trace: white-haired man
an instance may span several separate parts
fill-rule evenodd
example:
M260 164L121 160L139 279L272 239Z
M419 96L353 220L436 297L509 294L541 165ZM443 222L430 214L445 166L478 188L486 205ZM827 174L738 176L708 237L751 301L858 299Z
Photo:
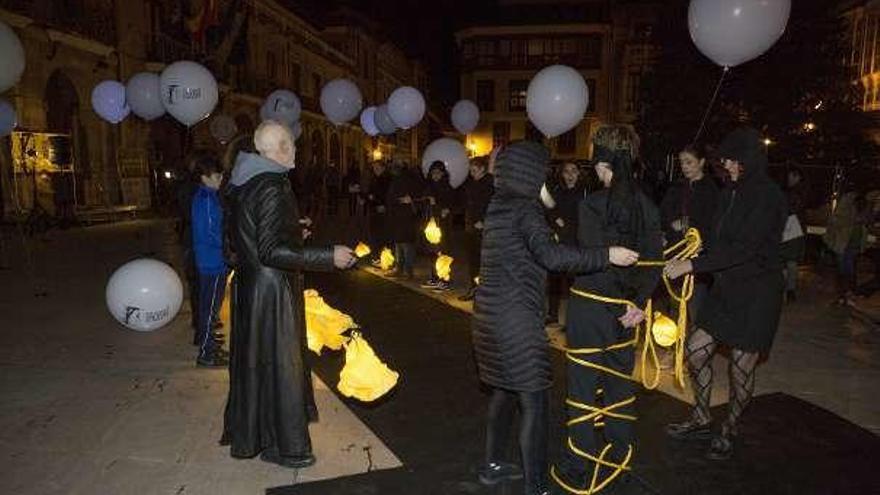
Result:
M228 195L230 210L230 234L236 260L232 302L232 326L229 393L225 414L222 444L231 446L231 456L249 458L259 454L262 460L294 468L302 468L314 464L308 428L309 419L317 419L309 367L305 361L306 344L302 272L350 268L356 260L352 250L344 246L326 247L305 247L297 204L288 180L288 172L295 167L295 144L290 130L278 122L264 121L255 132L254 141L258 154L241 152L232 171Z

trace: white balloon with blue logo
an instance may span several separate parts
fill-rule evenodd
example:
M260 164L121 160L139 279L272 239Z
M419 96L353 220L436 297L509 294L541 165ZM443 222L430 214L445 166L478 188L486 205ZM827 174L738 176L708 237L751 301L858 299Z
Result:
M218 86L216 80L210 71L200 64L189 61L178 61L168 66L162 73L160 79L163 104L168 113L180 122L187 126L191 126L209 117L217 105L219 97Z
M113 317L121 324L130 329L143 332L149 332L159 329L171 322L180 310L183 299L183 285L177 273L169 265L154 259L142 258L124 264L113 273L106 286L105 295L107 307Z

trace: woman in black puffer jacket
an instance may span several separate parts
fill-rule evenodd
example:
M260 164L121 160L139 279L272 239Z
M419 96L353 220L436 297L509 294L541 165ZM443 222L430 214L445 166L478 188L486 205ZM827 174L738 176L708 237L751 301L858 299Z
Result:
M546 310L545 295L547 270L576 273L605 269L609 262L624 265L635 263L638 254L619 247L588 249L561 245L553 240L553 232L547 224L539 197L545 179L549 154L543 146L533 142L521 141L506 147L497 158L495 190L484 221L485 229L481 258L480 284L476 292L473 331L473 342L481 381L494 389L488 412L486 464L480 470L480 480L486 485L523 476L517 466L504 461L514 411L518 403L522 414L519 438L525 477L526 495L541 494L547 490L547 457L548 391L552 381L548 342L544 325Z

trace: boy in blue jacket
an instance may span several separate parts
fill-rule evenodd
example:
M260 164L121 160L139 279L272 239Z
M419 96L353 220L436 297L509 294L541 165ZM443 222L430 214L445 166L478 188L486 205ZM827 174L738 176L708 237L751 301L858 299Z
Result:
M199 185L193 197L191 209L193 247L199 283L198 326L198 337L199 351L197 359L197 367L222 367L228 364L227 357L213 335L212 326L224 298L227 270L223 255L223 211L218 192L223 179L223 169L218 159L208 154L198 157L193 166L194 175L199 181Z

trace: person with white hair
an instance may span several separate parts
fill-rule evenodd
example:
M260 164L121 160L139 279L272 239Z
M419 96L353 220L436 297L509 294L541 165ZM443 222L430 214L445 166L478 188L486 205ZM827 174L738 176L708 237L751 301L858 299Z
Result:
M303 272L351 268L356 260L352 250L345 246L323 247L305 246L298 207L288 179L288 172L295 167L296 150L292 133L284 124L269 120L262 123L255 132L254 143L258 154L242 152L237 157L227 194L230 208L230 235L235 261L232 291L232 324L229 371L230 383L221 444L230 446L232 457L249 458L258 455L265 461L293 468L305 468L315 463L308 430L309 421L317 419L309 366L306 361L306 331L303 292Z

